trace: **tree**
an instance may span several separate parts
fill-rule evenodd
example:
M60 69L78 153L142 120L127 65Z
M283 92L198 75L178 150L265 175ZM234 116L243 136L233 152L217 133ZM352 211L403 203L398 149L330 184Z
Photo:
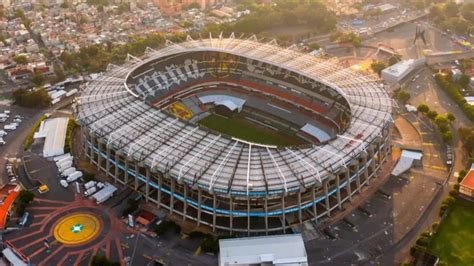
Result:
M35 194L31 192L26 190L21 190L19 194L18 195L18 199L19 201L27 204L34 200Z
M458 132L460 137L463 142L463 146L470 156L474 155L474 127L468 127L470 128L464 127L462 127L458 129Z
M193 2L187 6L186 7L185 9L189 10L190 9L200 9L200 7L199 3L195 2Z
M464 4L462 8L461 13L464 19L468 20L471 24L474 24L474 3L466 3L468 4Z
M44 84L45 79L43 73L39 72L35 72L37 73L34 73L33 78L32 76L31 82L38 87Z
M442 132L442 137L444 142L447 143L451 143L452 141L452 133L451 131L447 131L443 133Z
M371 69L380 76L383 69L385 69L387 67L384 62L378 61L376 61L371 64Z
M121 263L115 262L111 262L106 256L102 255L95 255L92 257L91 264L89 265L94 266L119 266L120 264Z
M59 6L64 9L65 9L69 8L69 3L66 1L65 1Z
M410 98L411 97L410 93L404 90L398 90L400 91L396 92L395 96L398 100L404 104L406 104Z
M458 80L457 83L464 88L467 88L470 82L470 77L467 75L463 73Z
M17 64L27 64L28 62L28 58L24 55L15 55L13 59Z
M0 34L0 43L1 41L4 45L8 44L6 42L6 39L4 35L2 34Z
M433 110L429 110L431 111L428 111L426 115L428 115L426 116L432 120L434 120L438 115L439 114L435 111Z
M62 68L58 66L54 68L54 72L56 77L56 82L60 82L65 80L66 78L66 76Z
M458 14L459 10L459 5L458 5L453 1L449 1L445 4L444 9L445 13L447 17L454 17Z
M421 104L417 107L417 111L425 114L429 111L430 111L430 108L425 104Z
M25 107L37 108L41 108L49 106L51 103L51 99L47 92L43 88L39 88L41 89L30 91L28 91L24 89L19 89L13 92L13 96L15 100L15 104Z
M449 131L449 121L446 117L441 115L437 115L435 119L434 120L435 123L438 127L441 132L444 133L448 131Z
M25 17L23 9L19 8L17 8L16 10L15 8L14 15L12 15L16 18L21 18L21 19L25 18Z
M391 66L399 62L400 60L401 59L397 56L393 55L389 58L388 63L388 65Z
M455 117L453 114L448 112L446 115L447 119L451 122L455 121L456 118Z
M321 48L321 46L317 43L312 43L308 45L309 48L313 50L317 50Z

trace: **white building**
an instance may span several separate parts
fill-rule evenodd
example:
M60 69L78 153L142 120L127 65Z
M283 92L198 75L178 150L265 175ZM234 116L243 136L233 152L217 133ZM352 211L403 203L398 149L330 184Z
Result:
M39 139L44 138L43 157L48 157L60 155L64 154L64 148L67 128L68 120L70 120L66 117L61 117L44 120L41 124L39 130L34 135L34 139Z
M290 235L284 235L242 238L232 239L223 239L219 241L220 248L219 261L219 266L242 265L308 265L307 256L303 240L301 234L294 234Z
M394 84L399 82L400 81L412 71L414 70L415 66L415 61L414 59L410 59L408 60L404 60L397 63L383 70L381 75L383 80L388 84Z

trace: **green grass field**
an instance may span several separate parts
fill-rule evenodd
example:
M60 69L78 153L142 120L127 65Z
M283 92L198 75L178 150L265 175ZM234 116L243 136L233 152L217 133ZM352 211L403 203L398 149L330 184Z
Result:
M197 122L199 124L215 131L235 137L240 139L262 144L282 146L298 145L303 143L303 140L295 136L290 136L290 135L268 129L241 118L227 118L216 115L211 115Z
M437 233L433 237L429 247L429 252L439 257L441 261L448 265L474 265L474 203L461 200L457 200L455 205L446 218L446 220L441 223Z

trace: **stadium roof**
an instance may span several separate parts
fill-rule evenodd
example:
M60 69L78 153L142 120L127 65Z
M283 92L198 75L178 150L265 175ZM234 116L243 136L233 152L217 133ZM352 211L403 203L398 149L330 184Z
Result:
M336 59L321 58L301 53L293 46L286 48L276 46L275 42L261 43L254 37L246 39L236 39L233 35L229 38L215 38L196 40L189 39L185 42L178 44L168 43L168 46L158 51L147 49L147 53L143 59L130 57L127 63L121 66L110 65L108 71L89 84L78 100L78 121L116 150L120 150L127 156L143 163L154 171L168 172L175 179L219 193L230 193L240 195L259 194L278 194L320 184L330 173L345 167L359 154L365 151L370 143L382 136L381 132L392 120L391 115L392 101L376 79L339 65ZM352 118L346 131L324 145L314 146L277 148L270 146L246 142L216 134L194 125L181 121L149 105L125 84L127 76L132 70L166 56L189 51L219 51L238 54L285 68L318 81L329 86L342 95L350 104ZM187 78L184 72L173 73L173 79Z

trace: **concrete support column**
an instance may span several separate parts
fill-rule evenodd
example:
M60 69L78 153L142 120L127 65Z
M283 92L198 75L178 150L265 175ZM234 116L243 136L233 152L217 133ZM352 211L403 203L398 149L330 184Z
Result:
M363 172L364 179L367 180L366 184L369 185L369 181L368 179L369 173L368 175L369 170L369 166L367 164L368 158L366 154L362 159L362 163L365 167L364 171ZM375 159L374 161L373 159L371 164L374 164Z
M158 182L159 190L158 188L157 198L158 208L162 207L161 206L162 190L161 192L162 186L162 179L163 177L161 173L159 173L158 176Z
M90 151L90 156L91 162L94 162L94 150L93 148L95 139L92 133L90 135L90 144L89 149L90 147L89 153Z
M125 166L124 181L126 185L128 185L129 177L129 171L128 173L129 167L129 162L127 157L124 157L125 161Z
M170 206L170 213L173 213L174 209L174 199L175 187L175 183L176 183L174 179L170 178L171 182L171 189Z
M318 219L317 215L317 211L316 194L316 187L313 187L312 190L312 196L313 204L312 209L313 207L313 213L315 220L316 223Z
M110 176L110 149L109 145L106 145L106 176Z
M200 189L198 189L198 205L197 222L197 226L199 226L201 221L201 209L202 197L202 193Z
M217 195L213 194L213 232L215 232L216 228L216 211L217 203L216 196Z
M350 177L350 170L351 169L347 168L344 174L345 175L346 185L346 191L348 195L349 199L349 201L352 201L352 191ZM360 181L357 176L357 181L358 179L360 184Z
M250 236L250 221L251 223L250 214L250 200L251 199L247 198L247 235Z
M88 141L87 134L85 128L86 127L81 127L82 141L83 139L81 146L84 153L85 154L87 154L87 139Z
M301 202L301 191L299 191L298 194L297 198L298 202L298 218L300 225L302 222L302 217Z
M356 180L357 190L360 194L361 183L360 176L361 174L359 172L361 168L361 167L365 167L365 165L363 164L361 165L358 161L357 163L357 171ZM363 171L365 171L364 169Z
M330 216L330 204L328 190L328 183L329 182L325 181L324 180L323 185L325 197L325 206L327 211L327 215Z
M338 205L339 210L340 209L342 209L341 197L340 188L340 178L338 173L336 176L336 186L337 188L336 193Z
M282 213L282 223L283 233L287 232L286 231L285 226L286 222L285 205L285 197L283 196L281 197Z
M119 178L119 166L118 168L119 160L119 155L117 151L115 154L115 169L114 178L114 182L117 183L117 179Z
M149 200L149 190L150 176L150 174L151 176L150 171L148 167L146 167L146 177L145 192L146 197L145 199L147 203Z
M230 210L229 221L230 234L232 234L233 230L232 231L233 227L233 200L232 196L230 196L229 201Z
M135 191L138 190L139 180L139 178L138 180L140 174L139 169L139 163L137 162L135 162L135 172L134 185L134 189Z
M187 220L186 219L187 211L187 202L188 190L188 186L185 184L183 184L184 193L183 198L184 196L183 206L184 204L183 211L183 221Z
M265 232L267 236L268 234L268 201L267 197L265 197L264 202L265 218Z
M102 159L103 159L101 155L102 148L102 144L100 140L97 139L97 146L98 150L97 155L97 168L99 171L101 167Z

